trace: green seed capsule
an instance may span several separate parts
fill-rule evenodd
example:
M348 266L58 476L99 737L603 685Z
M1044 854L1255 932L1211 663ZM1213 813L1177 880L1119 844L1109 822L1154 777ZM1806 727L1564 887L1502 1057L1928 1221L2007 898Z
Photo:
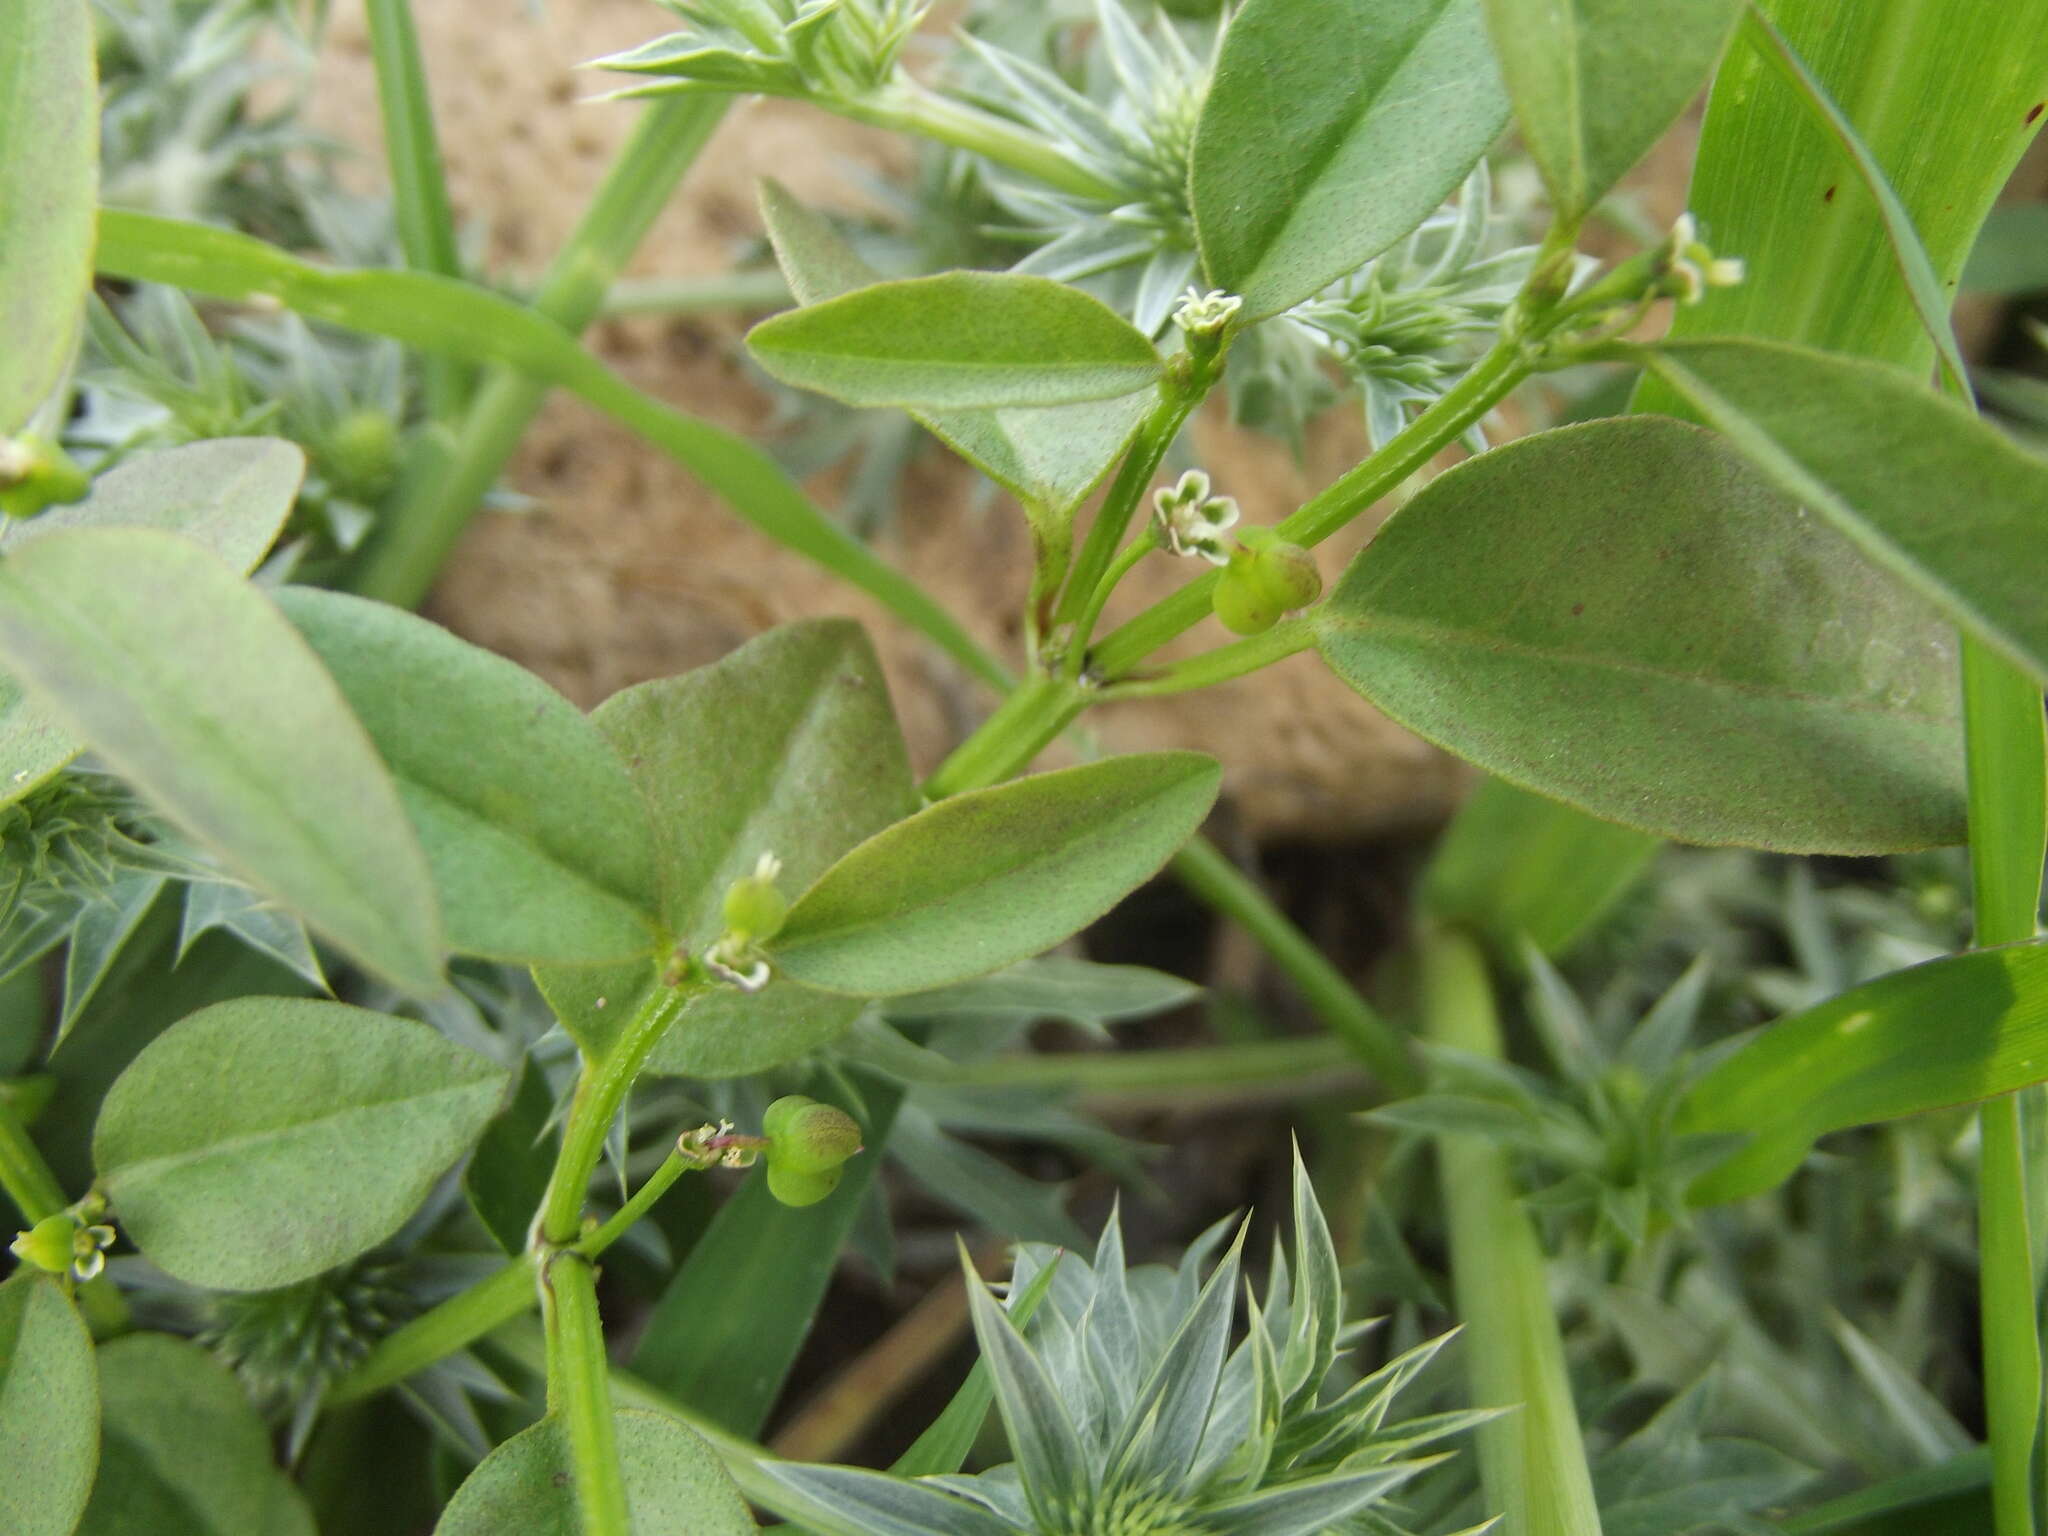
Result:
M794 1116L818 1101L803 1095L786 1095L772 1102L762 1114L762 1135L772 1142L780 1136L786 1135Z
M327 468L337 483L358 498L377 496L390 487L398 466L398 428L391 415L379 410L364 408L349 413L337 425L325 444Z
M724 896L723 913L727 931L747 942L761 942L771 939L781 928L787 916L789 903L772 880L754 874L732 883Z
M797 1173L820 1174L833 1171L861 1150L861 1129L851 1116L834 1106L810 1102L779 1118L767 1154L769 1162Z
M1215 615L1231 632L1244 636L1256 635L1271 629L1280 617L1282 610L1258 585L1242 560L1235 559L1224 571L1214 591L1212 602Z
M90 476L65 454L59 445L39 436L25 435L12 440L0 439L0 514L21 519L33 516L49 507L77 502L90 490Z
M1290 611L1314 602L1322 592L1322 577L1312 554L1302 546L1276 539L1255 551L1248 573L1255 586L1282 611Z
M843 1171L839 1168L820 1174L798 1172L771 1161L768 1166L767 1179L770 1192L778 1202L791 1207L809 1206L825 1199L840 1182Z

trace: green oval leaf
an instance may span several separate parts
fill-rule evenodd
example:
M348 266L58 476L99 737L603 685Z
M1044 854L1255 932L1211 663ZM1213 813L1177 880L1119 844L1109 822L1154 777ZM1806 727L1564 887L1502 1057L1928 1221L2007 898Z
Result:
M698 953L721 933L723 891L768 852L783 859L783 887L799 891L860 840L911 813L918 800L879 665L860 627L842 619L788 625L755 639L712 666L623 690L593 711L592 721L626 763L643 808L639 824L657 866L662 922L672 938ZM745 1075L804 1054L844 1032L858 1013L857 1003L778 981L755 997L710 993L691 1004L653 1053L648 1070L700 1077ZM653 965L547 968L535 976L565 1025L589 1053L603 1054L656 978Z
M97 191L99 107L91 10L78 0L10 0L0 17L0 338L0 437L17 431L56 386L68 363L90 285Z
M273 437L213 439L137 454L96 478L86 499L0 526L0 553L11 554L47 534L73 528L148 527L182 535L207 548L240 573L253 571L270 549L295 504L305 471L305 453L295 444Z
M1652 7L1635 0L1485 0L1486 19L1523 142L1543 175L1559 223L1572 228L1673 123L1710 75L1740 12L1743 0L1666 0Z
M1121 757L1035 776L945 800L872 837L829 869L798 901L769 952L779 971L809 985L859 996L884 996L925 991L978 976L1049 949L1101 915L1153 874L1199 828L1217 793L1221 774L1214 760L1196 753L1172 752Z
M911 412L918 422L1019 499L1030 516L1068 519L1114 465L1152 404L1147 395L1135 394L1115 399L1049 407ZM799 203L780 184L767 179L760 189L760 208L778 260L799 302L814 305L876 282L881 276L822 218Z
M1885 976L1761 1029L1747 1046L1723 1060L1690 1088L1681 1106L1680 1130L1687 1134L1748 1134L1750 1143L1695 1182L1689 1196L1698 1205L1737 1199L1771 1188L1793 1172L1817 1138L1830 1132L2000 1095L2048 1079L2048 944L2030 943L1949 956Z
M51 509L30 520L0 522L0 553L9 553L50 532L77 527L151 526L182 534L212 549L240 571L252 571L265 555L292 509L304 472L304 452L280 439L247 438L210 440L137 455L97 478L84 501ZM70 738L8 678L0 677L0 806L11 802L45 782L85 748Z
M234 1375L199 1346L166 1335L142 1333L119 1338L99 1349L99 1386L103 1415L103 1443L99 1475L77 1536L278 1536L314 1536L314 1523L304 1498L273 1462L269 1436Z
M729 1474L700 1436L669 1414L623 1409L615 1414L619 1459L629 1508L638 1531L687 1531L690 1536L748 1536L757 1529ZM435 1526L435 1536L580 1536L582 1528L575 1495L567 1431L556 1418L544 1419L500 1445L465 1480Z
M1209 281L1245 298L1245 320L1266 317L1298 303L1395 244L1452 194L1498 135L1509 110L1476 0L1337 0L1306 7L1297 0L1247 0L1228 26L1192 150L1191 197L1198 242Z
M1873 852L1961 841L1965 822L1953 642L1949 629L1823 524L1801 515L1713 434L1662 417L1593 422L1521 440L1472 459L1438 478L1389 522L1349 569L1320 616L1318 646L1337 673L1396 720L1495 774L1610 819L1679 839L1804 851Z
M451 949L457 952L524 962L590 963L649 955L655 950L656 881L643 810L623 762L585 716L534 674L401 609L331 592L292 587L277 594L279 606L324 663L390 768L434 876Z
M2048 463L1953 401L1935 394L1916 378L1890 366L1779 343L1729 339L1667 343L1646 353L1647 366L1787 493L1837 526L1878 564L1917 588L1957 624L1988 640L2038 677L2048 679L2048 604L2042 601L2039 558L2048 534Z
M187 832L374 972L417 994L439 991L442 948L432 880L390 777L330 676L274 605L208 550L161 529L78 529L48 535L0 561L0 658L77 738L90 744Z
M860 406L1026 407L1111 398L1146 389L1158 379L1163 366L1151 342L1097 299L1066 285L1033 275L952 272L934 276L880 283L771 318L749 332L748 346L761 366L780 381Z
M92 1341L86 1327L53 1279L24 1268L0 1287L0 1528L19 1536L70 1536L91 1493L99 1450L99 1405Z
M387 1238L413 1213L440 1175L474 1143L505 1097L509 1076L501 1067L446 1040L427 1026L336 1003L286 998L245 998L217 1004L180 1021L141 1052L108 1092L93 1135L93 1159L122 1228L159 1268L194 1285L238 1291L286 1286L353 1258Z

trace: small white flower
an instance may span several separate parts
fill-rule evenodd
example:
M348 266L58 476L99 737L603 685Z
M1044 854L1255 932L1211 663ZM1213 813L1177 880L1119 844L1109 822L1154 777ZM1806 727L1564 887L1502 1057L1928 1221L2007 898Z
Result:
M1175 556L1197 556L1219 566L1228 563L1228 542L1223 535L1240 520L1239 506L1232 497L1211 495L1211 483L1206 473L1198 469L1185 472L1174 487L1163 487L1154 493L1154 523L1161 543Z
M1676 285L1675 296L1681 305L1692 305L1700 301L1709 289L1735 286L1742 282L1746 274L1745 264L1739 259L1718 257L1700 240L1696 222L1690 212L1684 212L1674 223L1667 244L1667 274Z
M1181 298L1173 314L1174 323L1183 331L1193 334L1213 334L1221 330L1242 307L1243 297L1218 289L1203 293L1191 286Z
M782 861L773 852L764 852L758 857L755 869L755 878L765 882L772 883L778 878L783 867Z

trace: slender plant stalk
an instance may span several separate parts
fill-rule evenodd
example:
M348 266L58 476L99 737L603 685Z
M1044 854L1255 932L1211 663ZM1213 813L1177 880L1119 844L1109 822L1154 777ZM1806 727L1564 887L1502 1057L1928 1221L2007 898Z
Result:
M1416 1068L1401 1034L1365 1000L1356 987L1273 903L1257 883L1239 869L1210 842L1198 839L1185 846L1173 861L1176 874L1205 901L1243 926L1301 991L1309 1006L1344 1046L1364 1062L1389 1094L1413 1093L1420 1084Z
M592 1259L600 1254L642 1218L681 1176L699 1166L684 1159L678 1152L672 1152L621 1207L617 1212L574 1245L577 1251Z
M429 87L409 0L367 0L366 11L377 83L398 236L408 267L453 278L463 276L454 220L444 176ZM468 385L468 371L452 357L428 355L423 361L427 413L436 421L448 421L460 410Z
M63 1210L67 1204L60 1183L34 1144L12 1101L0 1094L0 1185L30 1226Z
M693 278L620 279L606 295L600 312L603 318L646 316L678 317L705 314L745 313L785 309L794 302L785 277L772 270L736 272Z
M610 1050L597 1061L587 1061L579 1078L563 1133L561 1148L535 1223L540 1237L549 1244L568 1245L578 1240L588 1184L602 1157L607 1136L650 1052L705 984L688 980L677 985L656 985Z
M357 592L405 607L416 607L469 519L503 469L546 394L548 387L502 367L488 373L451 444L426 458L399 488L354 584ZM586 213L550 267L534 299L534 309L572 332L581 332L598 313L608 289L723 116L728 98L696 94L662 99L645 110Z
M1114 205L1127 200L1128 192L1052 148L1042 134L931 90L906 77L902 77L868 100L822 103L827 109L872 125L919 136L976 154L1061 192Z
M564 1250L550 1255L542 1275L545 1325L548 1337L548 1394L550 1411L565 1420L582 1536L633 1536L618 1453L615 1422L609 1388L609 1365L595 1292L595 1269L583 1255Z
M413 1319L379 1341L352 1370L329 1389L324 1406L334 1408L361 1401L454 1354L529 1311L535 1305L538 1261L530 1252L511 1260L507 1265Z
M1315 628L1312 618L1301 615L1279 622L1265 632L1210 650L1149 675L1137 675L1099 689L1096 697L1104 703L1130 699L1169 696L1203 689L1251 674L1314 646Z
M1515 1194L1505 1152L1477 1137L1449 1134L1439 1138L1440 1173L1450 1230L1451 1264L1473 1406L1514 1409L1476 1432L1487 1507L1504 1512L1504 1530L1519 1536L1599 1536L1601 1528L1557 1323L1550 1301L1544 1257L1528 1213ZM1435 930L1422 937L1420 958L1426 1029L1432 1041L1475 1055L1499 1060L1503 1048L1492 990L1479 944L1454 930Z
M2042 1366L2023 1122L2035 1095L2014 1094L1986 1103L1980 1111L1981 1148L1979 1178L1980 1306L1988 1436L1992 1456L1994 1517L1997 1536L2033 1536L2036 1526L2035 1452L2041 1414ZM1962 653L1975 937L1980 946L2030 939L2035 934L2048 811L2042 696L2030 677L2004 658L1964 636Z
M1162 1103L1174 1090L1266 1083L1294 1084L1338 1071L1352 1059L1351 1045L1332 1036L1311 1036L1295 1039L1262 1040L1231 1045L1128 1052L1100 1050L1004 1055L963 1065L945 1080L947 1085L1012 1088L1062 1088L1089 1094L1116 1094L1134 1090L1161 1090Z

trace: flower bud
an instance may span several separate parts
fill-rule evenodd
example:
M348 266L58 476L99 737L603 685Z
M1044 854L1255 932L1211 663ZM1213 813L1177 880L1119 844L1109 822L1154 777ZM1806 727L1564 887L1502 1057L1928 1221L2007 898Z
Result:
M790 905L775 883L782 865L773 855L762 855L753 874L731 883L724 896L723 915L728 934L743 944L763 942L773 937L781 929Z
M63 1274L70 1268L74 1257L74 1234L78 1227L69 1212L60 1212L35 1223L30 1229L18 1233L9 1250L23 1263L52 1274Z
M351 411L338 422L325 444L326 466L333 479L347 491L358 496L375 496L388 489L398 467L398 427L387 412L367 407Z
M0 513L17 518L31 517L49 507L82 500L90 488L90 478L57 444L39 436L25 435L12 439L0 438Z

